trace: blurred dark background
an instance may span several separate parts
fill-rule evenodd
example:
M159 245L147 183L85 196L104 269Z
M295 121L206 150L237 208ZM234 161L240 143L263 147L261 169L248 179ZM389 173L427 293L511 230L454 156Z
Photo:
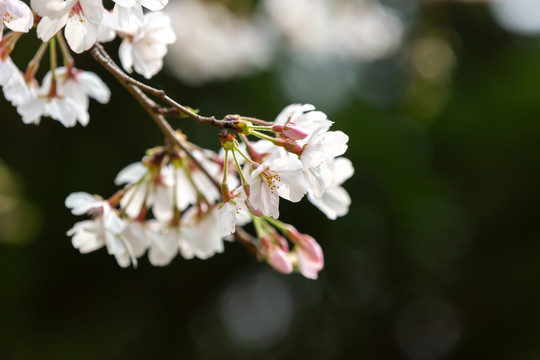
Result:
M284 276L255 261L239 244L227 243L225 252L205 261L176 258L168 267L154 268L143 258L137 269L123 269L103 250L81 256L64 233L79 219L63 206L66 195L77 190L108 196L117 191L113 179L121 168L141 158L147 148L162 144L163 136L128 94L86 53L76 58L77 67L98 73L114 93L109 105L90 103L91 124L66 130L60 123L45 118L39 126L25 126L14 108L0 99L0 359L124 359L171 358L194 359L397 359L506 359L531 360L540 358L540 119L540 32L511 31L486 3L387 1L383 4L400 14L404 29L398 49L379 58L354 62L337 60L302 63L285 51L278 52L266 68L242 77L190 85L173 77L174 62L148 83L166 89L173 98L206 114L220 117L233 112L271 120L290 102L313 103L350 136L348 156L354 163L356 174L344 185L353 201L348 215L332 222L305 200L298 204L283 204L282 219L317 238L324 250L326 265L316 282L297 275ZM172 119L173 126L182 128L192 142L217 150L219 146L216 129L194 125L190 120ZM32 56L38 43L26 35L12 56L22 69ZM106 47L116 59L117 41Z

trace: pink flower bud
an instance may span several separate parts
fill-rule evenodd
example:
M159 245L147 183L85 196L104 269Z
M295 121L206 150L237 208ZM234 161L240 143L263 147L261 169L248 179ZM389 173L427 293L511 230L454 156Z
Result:
M284 251L282 251L279 247L275 247L271 252L270 250L267 256L267 261L270 266L278 272L286 274L290 274L293 270L293 266L291 262Z
M297 155L301 155L303 150L303 149L295 140L287 139L280 138L275 140L274 144L282 147L289 152L293 153Z
M281 133L285 137L292 140L301 140L306 138L309 135L301 129L297 124L289 121L286 125L281 125L277 124L272 126L272 131L277 133Z
M279 246L274 244L267 239L262 239L264 247L266 251L266 259L269 265L278 272L286 274L290 274L293 270L293 266L285 251Z
M285 136L290 139L295 140L300 140L304 139L309 135L301 129L297 124L292 122L288 122L284 127L282 133Z
M299 233L295 228L291 226L287 235L296 245L295 249L297 257L297 264L300 272L307 278L316 279L320 270L324 267L324 256L320 246L310 235Z
M276 132L277 133L282 133L284 128L284 125L276 124L272 126L272 131Z

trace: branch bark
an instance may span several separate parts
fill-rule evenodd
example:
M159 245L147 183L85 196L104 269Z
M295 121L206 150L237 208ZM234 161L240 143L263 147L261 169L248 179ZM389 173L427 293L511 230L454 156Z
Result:
M193 154L184 140L180 138L164 117L161 112L162 107L146 95L144 90L160 98L168 97L163 90L154 89L132 78L123 71L112 59L99 43L92 47L90 52L94 59L108 70L132 95L147 112L152 118L163 133L172 144L176 145L186 153L197 166L213 184L221 194L221 188L218 182L212 177L201 163ZM184 110L197 116L197 114ZM228 122L225 119L220 122ZM183 109L187 109L179 104Z

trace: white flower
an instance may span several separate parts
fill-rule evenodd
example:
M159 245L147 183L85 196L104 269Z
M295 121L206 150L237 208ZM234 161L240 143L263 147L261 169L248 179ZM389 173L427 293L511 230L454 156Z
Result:
M116 3L113 12L118 23L119 29L123 29L127 28L133 24L141 24L144 20L143 10L142 6L152 11L162 10L167 4L169 0L112 0Z
M333 123L332 121L328 120L327 115L320 111L316 111L314 106L310 104L291 104L282 110L275 120L276 124L284 125L289 122L294 123L309 136L297 142L301 145L306 144L316 131L324 132L328 130Z
M14 72L19 70L18 69L9 56L4 60L3 61L0 57L0 86L4 86L11 78Z
M192 163L192 168L190 172L194 185L209 203L214 203L221 198L221 194L219 190L208 176L197 166ZM192 154L198 161L201 166L205 169L207 174L211 176L215 181L220 182L222 175L222 167L210 159L217 158L218 155L208 150L203 151L193 151Z
M0 23L0 39L1 41L4 26L16 32L28 32L32 26L34 21L33 14L30 8L23 2L19 0L2 0L0 3L0 16L2 16L2 20Z
M142 234L139 228L140 224L134 223L128 223L120 218L116 212L107 201L103 200L84 192L77 192L69 195L66 199L65 203L66 207L70 208L74 215L82 215L86 213L91 213L96 217L92 220L88 220L76 223L67 233L68 236L73 236L72 241L73 246L78 249L83 253L91 252L105 246L109 254L114 255L119 265L123 267L129 266L130 264L137 265L137 258L143 254L147 246L147 239Z
M303 148L302 154L300 156L300 161L302 162L304 174L307 182L309 184L308 191L317 197L320 197L329 185L328 180L324 177L325 167L325 162L330 159L342 155L347 149L348 136L340 131L327 131L323 126L315 131Z
M23 103L36 96L37 96L38 85L34 82L27 84L22 73L12 61L9 57L4 61L0 61L0 85L2 87L5 98L14 106L18 106Z
M29 98L18 106L17 110L25 124L31 124L29 123L39 124L42 116L48 116L55 120L59 121L66 127L72 127L76 125L78 114L85 112L72 98L61 98L57 96L48 96L46 89L42 86L35 95Z
M68 97L74 100L77 105L84 110L78 114L78 120L83 126L87 125L89 120L88 109L89 96L94 99L103 104L109 101L111 93L105 83L95 73L76 69L71 69L71 71L64 67L58 67L55 72L58 81L57 92L59 96ZM45 76L44 83L48 80L47 76L51 76L50 73Z
M245 204L246 198L245 191L241 187L233 191L233 197L235 192L239 193L232 199L225 203L219 204L217 212L217 225L219 236L225 236L234 233L236 230L236 226L243 226L251 221L251 217Z
M206 259L212 256L216 253L221 253L224 249L223 240L219 233L217 224L218 220L216 211L209 209L202 209L198 206L194 206L187 210L182 218L182 240L180 243L180 250L183 257L189 259L195 256L201 259Z
M71 49L76 53L80 53L89 49L97 41L98 30L103 18L104 10L101 0L31 0L31 5L35 12L42 17L37 27L37 35L41 40L47 41L65 26L64 34Z
M217 211L217 224L218 232L220 236L225 236L231 234L235 232L236 225L236 221L237 203L232 200L227 202L220 205Z
M325 168L327 169L325 176L329 185L321 196L317 197L308 192L308 197L309 201L325 214L328 218L333 220L344 215L348 212L351 201L350 197L345 189L340 185L354 174L354 169L350 160L342 157L327 161Z
M93 211L103 218L103 225L113 233L121 233L124 229L126 225L124 221L119 218L116 212L107 201L98 198L85 192L77 192L71 194L66 198L65 203L66 207L70 208L74 215L82 215L91 211Z
M169 166L163 166L157 171L152 171L139 162L128 165L118 174L115 180L116 185L125 184L132 184L126 192L120 201L120 206L125 209L127 216L134 218L138 217L143 207L151 208L154 215L159 221L166 222L172 219L174 212L174 202L173 189L174 181L172 168Z
M185 168L183 166L179 166L174 168L175 194L175 199L177 208L181 211L185 210L188 206L196 203L197 199L197 192L190 180Z
M72 127L76 125L77 121L85 127L89 122L88 105L88 97L92 97L102 103L108 102L110 95L110 91L100 78L95 73L73 69L69 72L65 67L56 68L56 85L51 94L52 82L52 73L49 71L44 78L40 89L19 104L18 111L25 123L39 123L41 116L48 116L59 121L66 127Z
M159 12L153 12L145 15L142 25L133 24L128 28L121 31L117 34L124 38L119 49L119 56L123 67L126 71L131 72L133 68L140 74L149 79L160 71L163 65L163 59L167 52L167 45L174 42L176 38L171 26L171 20L166 14Z
M151 264L155 266L164 266L169 264L179 251L179 245L181 241L181 228L177 226L165 226L157 221L151 221L148 222L148 227L146 230L146 234L149 240L150 245L148 253L148 257Z
M251 173L250 184L250 192L248 200L251 207L265 216L270 216L276 219L279 217L279 196L293 202L299 202L307 191L307 187L302 172L302 164L299 160L292 157L281 157L261 164Z
M127 267L131 264L137 267L137 258L143 254L147 246L146 240L137 229L141 225L137 223L123 223L121 230L112 228L106 226L102 218L77 222L67 233L68 236L72 236L72 245L83 254L97 250L104 246L106 247L109 254L114 256L121 267Z

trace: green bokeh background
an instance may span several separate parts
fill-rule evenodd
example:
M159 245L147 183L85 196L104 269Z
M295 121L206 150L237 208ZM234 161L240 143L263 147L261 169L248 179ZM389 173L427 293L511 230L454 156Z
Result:
M159 358L204 359L450 359L540 359L540 161L540 38L518 38L499 29L484 6L430 4L421 6L403 50L393 58L365 68L367 73L377 70L383 84L376 80L362 84L364 96L355 96L340 108L322 109L350 139L347 155L354 163L356 173L345 185L353 200L349 215L332 222L305 201L283 206L282 217L302 231L312 234L324 248L326 265L317 281L274 273L254 259L238 244L226 244L226 252L205 261L176 258L167 268L154 268L144 258L137 269L121 269L104 249L84 256L75 251L65 233L77 219L64 206L63 201L70 192L83 191L109 196L117 189L112 182L120 168L140 159L146 149L162 143L162 135L133 99L87 54L77 58L77 67L98 72L114 93L109 105L90 104L91 122L86 128L65 129L58 123L45 118L40 126L24 126L15 110L2 97L0 107L0 225L0 359L136 359ZM244 114L270 120L292 100L281 93L278 78L279 66L244 79L191 88L162 73L150 82L165 89L174 98L209 115ZM456 64L443 81L423 81L412 69L409 53L416 40L442 34L456 53ZM170 122L187 133L191 141L213 149L218 147L217 130L193 124L190 120L177 119ZM23 38L13 57L23 63L32 56L36 43ZM394 100L376 100L396 92ZM295 101L312 102L299 93Z

